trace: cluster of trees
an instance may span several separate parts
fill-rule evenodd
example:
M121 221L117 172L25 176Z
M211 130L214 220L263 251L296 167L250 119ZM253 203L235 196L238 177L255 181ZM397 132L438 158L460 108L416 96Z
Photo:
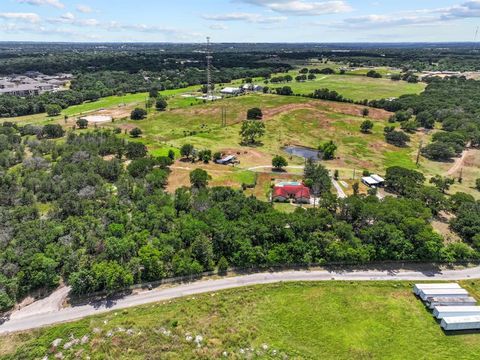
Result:
M183 145L180 149L180 153L182 157L193 162L197 161L201 161L206 164L210 162L212 159L217 160L221 158L221 153L216 153L212 155L212 151L208 149L197 150L192 144L187 143ZM174 155L173 150L170 150L168 155L173 161Z
M78 134L68 133L64 142L38 138L22 128L6 123L0 130L0 151L13 161L0 163L0 309L5 310L33 290L54 288L62 277L77 295L100 291L113 292L137 282L158 280L168 277L195 274L216 268L239 267L260 267L281 264L303 264L333 262L363 263L375 260L455 260L477 257L476 251L463 243L447 246L429 224L429 219L443 207L450 206L443 193L435 187L423 186L423 175L399 167L387 170L387 188L401 196L380 201L374 196L355 196L339 200L330 192L331 184L328 170L309 159L305 168L305 182L315 194L323 194L317 209L299 209L292 214L278 212L269 204L229 188L208 188L209 175L200 168L190 175L192 188L179 188L172 197L165 192L172 157L149 157L144 144L125 141L109 131L98 130ZM451 226L474 245L478 239L478 204L458 195L451 203L457 213L457 222ZM125 166L125 159L132 160Z
M349 99L345 98L340 94L334 90L329 90L328 88L324 88L322 89L318 89L314 91L314 93L309 95L309 97L317 99L318 99L341 102L347 102L351 103L354 101Z
M396 129L392 126L388 126L384 128L384 133L386 142L395 146L400 147L405 147L410 140L410 137L406 134L404 132L395 130Z
M406 95L394 100L385 100L371 101L369 105L383 108L390 111L394 111L395 115L391 118L392 122L398 121L403 123L406 128L413 130L419 126L429 129L434 128L436 122L441 123L443 132L436 133L431 144L427 145L422 151L423 155L434 160L444 161L449 160L462 152L463 148L469 144L474 147L480 145L480 81L468 80L462 77L453 77L445 79L431 78L425 92L418 95ZM415 115L414 122L410 119Z

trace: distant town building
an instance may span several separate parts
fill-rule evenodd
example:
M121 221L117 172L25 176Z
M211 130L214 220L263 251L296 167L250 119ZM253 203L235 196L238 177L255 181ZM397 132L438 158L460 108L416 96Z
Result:
M0 78L0 95L9 95L22 97L42 94L46 92L51 92L65 90L68 82L73 79L73 75L69 74L45 75L36 71L29 71L22 75L14 74Z

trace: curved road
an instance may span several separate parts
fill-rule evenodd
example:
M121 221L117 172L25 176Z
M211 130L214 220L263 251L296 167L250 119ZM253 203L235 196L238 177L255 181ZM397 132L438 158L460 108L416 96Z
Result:
M379 270L335 271L320 270L316 271L291 271L253 274L210 280L202 280L167 288L163 287L126 296L118 300L97 302L85 305L63 308L47 306L39 306L44 300L48 304L49 298L40 301L13 313L10 319L0 325L0 334L28 330L58 323L71 321L106 312L190 295L199 294L246 286L274 283L278 282L343 280L356 281L387 280L419 281L438 280L463 280L480 278L480 267L457 270L436 270L430 271L408 270Z

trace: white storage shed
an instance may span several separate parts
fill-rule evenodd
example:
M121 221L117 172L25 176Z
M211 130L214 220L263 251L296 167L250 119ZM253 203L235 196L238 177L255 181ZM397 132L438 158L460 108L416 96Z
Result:
M480 316L469 316L465 317L449 317L443 318L441 322L441 326L444 330L449 331L472 330L480 330Z
M415 284L414 286L414 290L413 290L416 295L419 295L420 291L426 289L424 290L431 289L461 289L460 285L456 283L427 283L423 284Z
M480 316L480 306L437 306L434 308L433 315L438 319L442 319L446 317L456 317L461 316L459 317L472 316Z
M476 299L472 297L460 298L449 298L439 297L436 297L432 298L427 298L427 302L428 308L432 309L436 306L473 306L477 305L477 303Z
M419 295L422 300L425 301L430 297L468 297L470 296L467 290L463 289L459 288L461 289L429 289L421 290Z

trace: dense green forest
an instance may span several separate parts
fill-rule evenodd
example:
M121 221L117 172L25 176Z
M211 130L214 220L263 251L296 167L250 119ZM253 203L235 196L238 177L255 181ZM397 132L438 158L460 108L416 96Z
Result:
M371 101L369 105L383 108L390 111L397 111L392 120L407 124L415 131L418 126L430 129L434 127L435 122L441 123L443 132L434 135L432 143L427 145L422 151L423 155L433 160L446 161L460 154L467 145L474 147L480 146L480 81L468 80L463 77L455 77L445 79L433 78L429 80L429 84L424 92L418 95L406 95L394 100L387 100ZM415 120L411 120L415 114Z
M339 200L325 189L320 206L315 209L298 209L292 214L279 212L270 205L231 188L211 188L200 186L179 189L173 196L164 192L172 159L167 157L150 158L143 144L118 138L113 132L101 130L64 132L59 125L17 127L10 123L4 123L0 131L0 309L8 309L17 300L34 290L54 288L62 278L71 285L76 295L104 290L112 292L138 282L159 280L166 277L194 274L220 267L262 267L280 264L345 263L362 263L378 260L433 260L450 261L478 258L480 212L472 213L471 209L480 206L471 197L460 194L450 201L437 187L423 186L423 174L400 168L392 168L387 171L388 190L399 195L380 201L374 196L354 196ZM450 209L458 215L453 227L472 246L462 243L446 245L428 222L442 209ZM312 184L327 173L320 165L308 164L304 174Z

